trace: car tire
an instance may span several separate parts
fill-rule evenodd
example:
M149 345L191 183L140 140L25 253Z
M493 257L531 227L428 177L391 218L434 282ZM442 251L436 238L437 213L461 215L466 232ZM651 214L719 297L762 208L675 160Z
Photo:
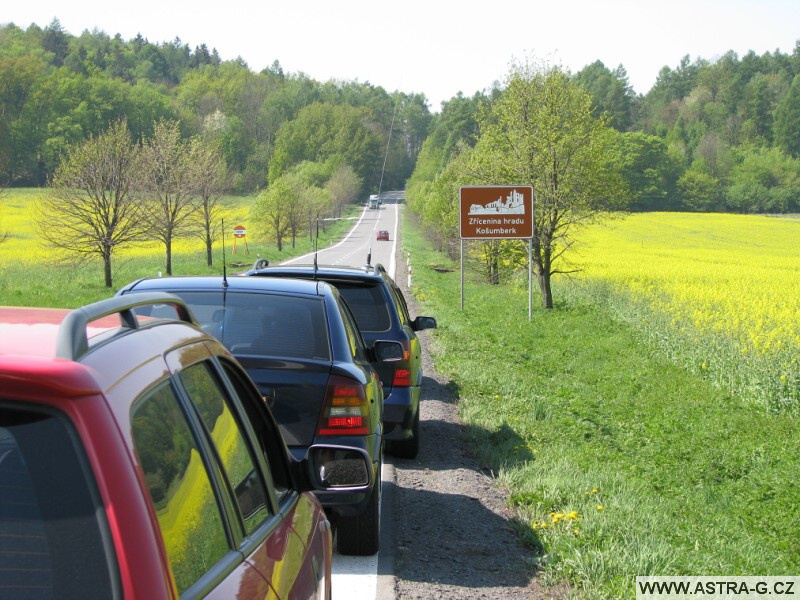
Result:
M418 409L412 424L412 437L405 440L395 440L390 443L389 448L389 452L394 456L399 458L410 459L416 458L419 451L420 442L419 429L419 411Z
M337 540L337 550L341 555L362 556L373 555L378 552L380 535L380 513L381 481L377 480L368 504L364 511L360 515L353 517L340 517L337 524L336 536Z

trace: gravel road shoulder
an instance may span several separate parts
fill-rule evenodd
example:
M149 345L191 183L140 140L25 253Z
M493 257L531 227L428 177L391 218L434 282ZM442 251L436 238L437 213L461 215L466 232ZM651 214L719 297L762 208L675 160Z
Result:
M417 459L409 460L386 457L395 468L392 494L393 534L395 542L394 589L397 600L429 600L476 598L512 600L565 597L565 587L545 588L526 559L531 550L522 545L508 521L507 492L483 472L466 445L458 415L457 400L447 385L447 380L437 373L428 350L430 333L426 331L421 333L424 351L424 379L421 404L421 448ZM407 290L404 264L399 259L396 282L403 290L413 317L419 313L413 297Z

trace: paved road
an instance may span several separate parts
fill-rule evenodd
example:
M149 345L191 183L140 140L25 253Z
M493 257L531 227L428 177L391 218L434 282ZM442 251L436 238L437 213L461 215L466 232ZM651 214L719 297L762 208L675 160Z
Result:
M365 206L359 217L353 218L355 225L342 240L327 248L320 248L318 252L318 264L360 266L366 264L368 255L371 251L371 264L381 263L393 278L395 270L395 251L398 233L399 211L404 192L383 192L383 203L379 209L370 209ZM282 264L310 264L313 260L313 253L304 255L286 261ZM378 230L389 230L390 241L377 241L376 236Z
M317 259L318 265L338 265L361 266L367 263L369 254L372 265L382 263L391 277L395 277L396 264L395 259L399 230L399 212L404 196L404 192L384 192L380 209L364 208L359 217L354 219L354 226L342 240L327 248L319 249ZM381 549L378 555L365 557L353 557L334 554L332 584L333 596L338 599L355 600L386 600L395 598L393 572L394 543L390 519L392 502L391 485L384 485L382 498ZM390 457L385 456L382 480L386 482L394 482L393 467ZM313 260L313 254L307 254L284 262L283 264L310 264ZM376 236L378 230L389 230L389 241L377 241Z

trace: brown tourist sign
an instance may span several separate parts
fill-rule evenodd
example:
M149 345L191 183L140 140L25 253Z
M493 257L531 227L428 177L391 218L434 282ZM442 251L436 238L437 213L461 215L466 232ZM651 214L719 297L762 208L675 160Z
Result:
M465 239L529 239L533 237L533 223L534 223L532 186L462 186L459 191L460 217L460 238Z

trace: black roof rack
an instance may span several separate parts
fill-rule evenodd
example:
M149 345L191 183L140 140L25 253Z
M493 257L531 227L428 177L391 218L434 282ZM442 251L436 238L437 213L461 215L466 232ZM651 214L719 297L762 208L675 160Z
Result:
M179 319L187 323L196 324L194 319L185 302L176 295L164 292L146 292L137 294L118 296L99 301L74 310L67 314L59 329L56 345L56 357L71 360L77 360L89 352L89 346L87 332L87 325L91 322L106 316L119 313L123 327L130 329L139 329L140 325L134 309L142 306L170 304L174 306Z

